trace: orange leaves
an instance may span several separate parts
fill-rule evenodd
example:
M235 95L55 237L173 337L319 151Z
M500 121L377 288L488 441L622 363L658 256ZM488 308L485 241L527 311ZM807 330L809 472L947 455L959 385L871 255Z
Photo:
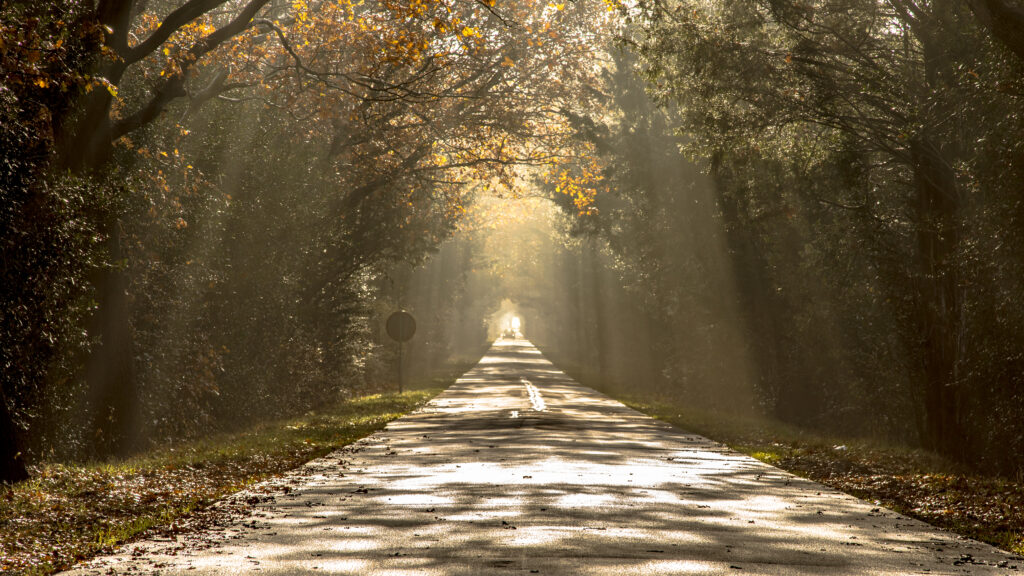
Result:
M117 87L111 83L106 78L98 77L94 77L89 79L84 85L84 90L87 94L98 88L104 88L115 98L117 98L119 93Z
M238 91L225 95L238 102L255 101L261 111L288 125L281 131L296 144L330 146L340 167L337 178L354 180L344 186L360 186L359 178L404 171L422 174L447 194L442 213L455 220L465 212L462 189L467 181L487 181L511 189L524 179L516 165L536 165L567 154L571 132L560 115L549 112L581 100L579 86L594 67L594 45L583 32L595 26L576 5L555 0L482 0L467 3L450 0L289 0L271 20L257 18L248 30L222 44L199 62L187 61L193 46L225 23L231 11L200 18L179 30L146 61L146 71L154 76L188 72L188 92L194 95L219 77ZM599 184L599 170L587 168L562 181L560 193L568 194L581 212L592 211ZM147 38L159 21L140 17L137 35ZM151 159L176 175L181 168L165 165L176 158L158 154Z
M144 76L152 80L154 77L161 78L183 74L185 70L197 64L191 50L218 29L213 15L206 15L184 25L173 33L147 62L142 69ZM161 24L161 18L151 13L146 13L139 16L129 37L141 42L155 32ZM109 54L109 58L117 58L117 55Z
M167 148L154 151L144 146L136 147L129 137L123 137L117 142L118 146L126 150L134 150L138 157L139 176L148 184L137 189L144 194L149 206L147 213L151 220L149 224L157 229L172 231L183 231L188 230L191 218L188 206L209 193L208 182L199 171L188 161L187 152L171 146L185 145L188 131L179 125L174 135L165 144ZM226 204L227 199L223 199L221 203Z
M604 187L603 165L597 157L586 156L571 164L554 165L545 175L544 180L549 184L553 184L556 193L570 197L579 214L596 214L597 210L595 204L600 188Z
M0 22L0 68L3 72L3 84L18 91L24 87L34 90L51 90L58 89L63 92L84 87L89 83L89 76L81 71L74 63L74 59L79 57L80 43L87 39L91 27L70 30L63 21L50 24L58 28L47 28L31 18L26 24L12 19Z
M399 20L409 20L422 18L431 13L436 11L441 2L437 0L407 0L403 1L385 0L381 4Z
M135 20L135 26L129 36L129 40L134 42L129 46L133 46L157 30L162 20L156 14L150 13L142 13Z

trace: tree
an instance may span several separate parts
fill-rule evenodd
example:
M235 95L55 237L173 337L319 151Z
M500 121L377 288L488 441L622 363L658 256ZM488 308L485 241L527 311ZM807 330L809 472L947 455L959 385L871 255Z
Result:
M44 396L41 382L48 371L64 372L69 368L54 357L61 344L81 350L86 344L77 333L76 322L85 312L85 275L94 256L93 230L84 222L88 203L102 204L104 198L80 180L47 174L47 162L57 126L70 107L70 96L88 86L88 66L98 42L97 31L88 17L89 7L79 1L42 3L8 3L0 7L0 126L0 278L3 305L0 314L0 365L4 377L0 383L0 434L5 440L0 446L0 483L24 479L26 456L32 446L23 429L37 414L28 407Z
M543 2L467 3L192 1L183 3L108 1L82 7L82 21L95 31L93 49L83 51L80 91L64 93L54 141L40 148L48 173L67 173L104 193L104 204L85 205L92 238L104 242L106 253L99 261L83 259L82 299L47 310L87 334L80 353L63 355L69 370L60 380L74 397L84 373L91 414L76 433L96 456L129 451L141 440L141 429L187 436L216 414L257 415L256 402L284 391L293 378L311 377L292 406L297 410L324 392L349 361L326 361L322 350L339 345L355 350L367 340L360 322L374 281L391 262L420 259L449 235L465 210L471 178L512 181L516 165L542 165L560 154L567 141L559 106L586 106L575 95L587 74L592 5L549 6ZM246 374L256 374L261 396L242 399ZM23 413L38 403L39 398L8 398ZM45 389L45 369L33 374L35 389ZM168 406L166 397L180 393L181 406ZM216 249L196 249L206 242L225 243ZM281 337L258 338L272 326ZM181 405L198 408L195 418Z
M919 438L926 445L963 459L971 445L966 398L977 388L964 377L966 341L988 341L985 331L968 332L966 309L988 309L997 303L985 292L963 281L976 264L963 257L975 232L967 226L964 190L977 188L985 177L977 166L971 143L993 138L1013 148L1004 135L1004 123L989 114L1013 105L1014 95L998 96L1015 73L991 47L964 4L894 1L890 2L804 3L772 1L743 4L645 1L635 13L646 31L637 40L655 94L664 102L678 103L682 111L682 131L693 138L690 148L697 157L713 158L723 214L732 230L760 226L769 215L775 221L757 241L772 267L788 260L766 249L791 237L787 252L846 241L848 254L842 256L861 287L886 290L880 300L844 288L837 293L862 301L869 319L896 302L897 330L909 361L910 385L895 385L919 406ZM851 237L829 236L844 230L829 223L844 223ZM949 122L950 118L973 118L974 122ZM980 97L990 103L985 107L972 105ZM782 381L779 390L793 386Z
M1018 3L1006 0L967 0L968 5L981 25L998 40L1011 50L1019 60L1024 61L1024 8Z

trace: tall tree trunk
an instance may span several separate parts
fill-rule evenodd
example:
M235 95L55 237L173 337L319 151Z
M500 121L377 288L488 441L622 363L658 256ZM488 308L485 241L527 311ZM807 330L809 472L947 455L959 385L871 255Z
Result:
M714 185L715 197L721 218L732 271L735 275L741 317L745 325L743 331L748 337L760 389L760 395L770 392L776 411L785 411L786 383L783 376L782 335L775 301L769 282L768 266L751 237L750 225L743 218L744 209L734 195L726 191L730 184L724 179L721 157L717 155L712 159L711 174Z
M26 480L29 476L20 452L20 447L17 440L21 435L8 406L4 392L0 386L0 483L13 483Z
M94 456L129 453L136 443L137 397L134 366L134 340L130 325L126 275L123 269L122 239L118 215L103 213L103 231L107 237L107 266L94 272L93 280L99 304L88 328L99 343L86 360L85 374L88 391L87 413L83 415L90 429L87 437L95 439L91 451ZM80 114L63 122L56 136L57 163L59 168L83 175L102 173L111 157L113 148L110 110L114 99L107 90L97 89L82 98ZM122 54L126 50L133 0L99 0L96 10L97 21L109 31L105 44ZM115 85L121 81L126 65L121 59L101 65L97 73Z
M967 3L978 21L991 35L1013 52L1018 59L1024 62L1024 7L1007 0L967 0Z
M586 272L590 286L592 301L586 314L592 315L596 361L601 380L606 386L612 379L610 368L610 356L612 352L608 344L608 336L609 324L607 316L609 312L609 304L606 300L605 293L605 277L595 242L591 239L584 247Z
M954 261L959 241L958 220L959 198L952 169L933 142L924 137L911 143L911 152L916 190L917 236L916 270L917 280L917 318L921 330L923 395L925 402L923 440L927 447L957 457L962 456L965 443L960 415L960 398L958 383L959 342L962 304L958 288L958 278Z
M115 221L109 225L107 244L111 265L98 271L95 276L94 283L99 299L99 307L91 323L90 331L99 336L99 343L88 359L86 369L90 434L95 440L94 453L99 456L111 454L128 455L138 446L138 393L134 367L134 339L131 327L127 276L119 267L123 259L121 246L122 242L119 223Z
M112 151L110 110L113 103L113 97L106 89L96 89L83 96L80 106L81 113L64 118L58 125L55 145L58 163L61 168L82 174L98 170L109 160ZM107 32L104 44L122 55L127 48L133 0L99 0L96 6L96 20ZM121 81L126 65L121 59L97 63L95 73L115 86Z

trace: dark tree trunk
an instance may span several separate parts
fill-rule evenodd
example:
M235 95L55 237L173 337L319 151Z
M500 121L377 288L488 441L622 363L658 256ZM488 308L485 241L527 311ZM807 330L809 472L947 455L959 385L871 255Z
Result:
M2 389L0 389L0 483L14 483L28 479L29 475L21 455L18 439L21 435L11 413Z
M127 276L124 266L120 221L115 213L101 216L107 221L102 230L107 237L107 265L94 273L92 281L99 303L89 326L89 333L99 342L86 361L85 371L88 390L88 412L85 416L89 428L87 438L95 439L91 451L94 456L123 455L131 452L135 446L137 398L134 366L134 337L130 325ZM100 97L87 102L85 116L76 127L82 134L69 135L61 151L61 160L66 168L79 173L99 172L109 159L112 147L110 140L109 99Z
M86 361L85 374L88 391L88 401L84 418L89 429L87 437L95 440L90 452L95 456L129 453L135 445L137 394L133 363L134 341L130 325L126 274L123 268L122 240L117 215L105 214L100 216L105 222L102 232L107 236L107 266L94 272L92 280L99 304L88 327L90 334L99 342ZM110 109L113 101L112 95L100 87L84 97L79 115L64 122L57 136L56 148L58 167L78 174L92 174L101 172L110 160L113 149ZM133 0L102 0L97 4L96 19L109 31L105 44L123 55L126 49ZM98 74L115 85L119 83L126 67L125 61L118 60L100 66Z
M94 281L99 299L99 307L91 323L90 331L99 336L99 342L87 361L86 378L89 394L89 436L95 439L94 453L99 456L110 454L123 455L131 453L138 446L138 395L134 366L134 340L131 327L127 276L119 267L122 257L120 226L113 221L108 232L108 249L112 265L97 272Z
M85 95L79 104L81 113L58 123L60 127L56 136L57 161L62 168L81 174L98 170L109 160L112 150L110 113L113 97L107 90L100 88ZM96 21L108 31L105 42L106 46L122 54L127 48L133 0L99 0L96 9ZM118 60L104 64L97 63L97 75L116 85L120 82L125 70L125 62Z
M924 137L912 143L911 150L916 190L917 236L916 272L917 280L917 316L921 331L923 396L925 400L922 439L927 447L957 457L961 457L965 443L960 415L960 403L957 374L962 305L954 260L959 242L957 215L960 203L952 169L937 147Z
M1024 8L1006 0L966 0L980 24L995 38L1014 53L1017 58L1024 62Z
M109 115L112 98L106 90L98 89L84 97L82 115L66 125L58 135L56 144L58 161L61 167L79 174L89 173L100 168L109 160L112 150L111 134L112 130Z
M593 350L588 340L590 333L583 311L586 305L582 267L580 260L566 253L561 257L564 261L562 265L565 275L565 283L568 293L567 301L569 306L565 313L566 325L573 324L575 337L565 344L559 343L570 357L580 364L582 368L590 365L591 358L587 355ZM557 337L552 340L558 342Z
M604 275L598 255L597 249L592 240L584 246L586 273L592 298L588 309L583 310L585 315L593 315L593 333L596 355L596 361L601 381L606 384L613 380L609 363L611 351L608 344L608 334L609 324L607 317L609 313L609 307L605 297Z
M731 267L736 279L740 314L745 326L744 332L750 340L751 356L754 362L761 394L770 393L776 412L787 409L782 396L787 395L786 386L790 384L784 381L782 355L782 335L765 260L754 244L748 223L743 220L743 208L735 197L724 192L729 185L722 181L721 158L712 158L712 175L717 203L721 216Z

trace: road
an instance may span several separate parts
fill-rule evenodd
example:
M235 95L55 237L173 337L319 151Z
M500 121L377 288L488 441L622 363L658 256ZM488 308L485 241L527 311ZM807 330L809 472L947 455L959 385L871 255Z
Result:
M924 574L1014 574L1024 570L1024 562L992 547L961 538L774 468L713 442L652 419L569 379L526 341L498 342L475 368L419 412L392 422L384 431L301 468L282 478L250 489L223 505L243 508L235 524L172 541L145 541L127 546L119 555L99 559L77 569L72 574L152 573L169 574L546 574L587 575L673 574L885 575Z

